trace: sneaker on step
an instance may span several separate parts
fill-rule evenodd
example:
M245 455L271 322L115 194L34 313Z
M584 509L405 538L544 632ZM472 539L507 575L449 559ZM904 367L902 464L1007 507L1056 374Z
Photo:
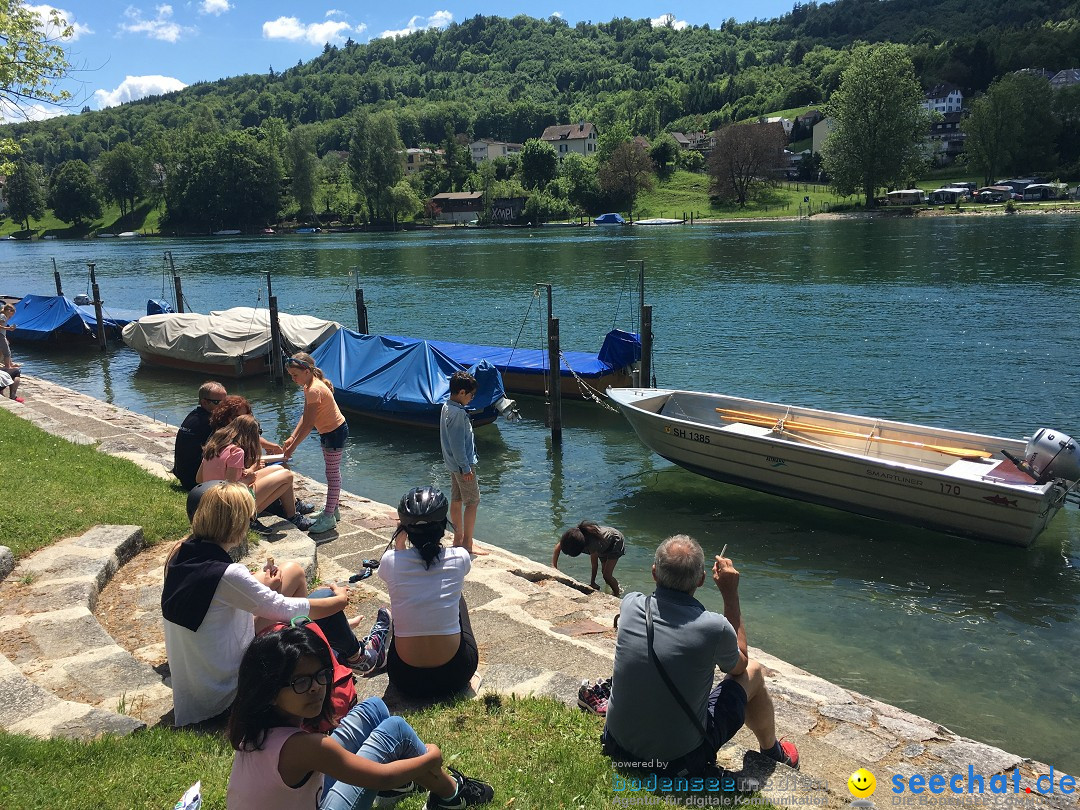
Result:
M257 518L252 518L250 522L250 529L259 534L265 536L273 534L273 530L264 524Z
M391 631L391 614L387 608L380 607L377 612L377 617L368 636L361 643L361 650L354 661L346 662L360 677L373 677L385 670Z
M300 530L303 531L307 531L311 529L315 522L315 521L298 511L293 517L288 520Z
M597 679L595 690L596 688L605 699L610 699L611 693L611 685L612 679L609 677L605 678Z
M580 708L587 712L601 716L606 716L606 712L608 707L608 699L603 693L599 684L593 685L586 683L579 690L578 698L577 702Z
M332 531L337 526L337 521L332 513L322 512L315 520L309 531L313 534L319 534Z
M779 744L784 757L779 762L797 770L799 769L800 756L796 745L790 741L780 739Z
M449 765L447 769L458 784L457 794L452 799L443 799L431 792L426 805L427 810L460 810L465 807L483 804L493 801L494 793L492 786L479 780L468 777Z
M300 514L307 515L313 512L316 508L314 504L304 501L299 498L295 498L295 511Z
M16 396L12 398L15 402L20 403L24 403L25 401L23 397L19 396Z
M336 507L334 511L334 517L336 521L340 521L341 519L340 508Z
M383 808L392 807L402 800L417 793L424 792L424 787L415 782L411 781L397 788L379 791L373 805L376 808Z

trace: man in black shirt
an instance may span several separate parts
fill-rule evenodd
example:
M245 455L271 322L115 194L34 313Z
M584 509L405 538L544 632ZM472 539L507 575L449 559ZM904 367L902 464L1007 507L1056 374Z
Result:
M210 423L211 414L227 393L223 384L215 381L207 381L199 388L199 404L187 416L178 431L175 442L173 474L177 477L184 489L189 491L197 485L195 479L201 462L203 446L211 434Z

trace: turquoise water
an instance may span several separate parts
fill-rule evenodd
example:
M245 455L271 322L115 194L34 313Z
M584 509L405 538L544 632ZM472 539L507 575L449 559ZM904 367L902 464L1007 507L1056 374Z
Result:
M85 261L95 261L106 307L137 308L173 289L162 281L163 251L171 250L191 309L266 304L265 273L270 272L281 309L355 323L353 279L358 270L374 331L481 343L541 345L534 284L551 281L565 349L595 351L611 325L631 328L629 263L646 262L648 302L654 306L657 383L1020 438L1045 425L1080 437L1080 218L1020 216L1011 218L775 223L696 227L527 231L454 231L252 239L0 243L0 294L53 293L51 258L59 264L69 296L85 291ZM483 497L476 535L545 562L561 529L587 516L625 529L631 548L615 572L626 588L646 588L654 546L674 530L691 533L713 554L726 544L742 575L741 591L750 642L828 679L927 716L968 736L1080 773L1080 678L1074 666L1080 647L1080 513L1064 510L1030 550L1002 547L889 524L722 485L675 468L644 449L621 417L589 403L567 405L562 452L552 452L539 399L522 400L523 421L480 429L477 436ZM59 354L16 348L28 371L176 425L192 406L199 377L138 367L138 356L124 348ZM445 481L436 436L354 419L344 472L347 489L391 503L413 484ZM251 398L268 434L287 435L302 409L300 394L259 380L228 386ZM306 442L296 460L301 471L322 479L316 443ZM567 560L567 570L587 578L587 562ZM719 609L716 592L705 588L702 600Z

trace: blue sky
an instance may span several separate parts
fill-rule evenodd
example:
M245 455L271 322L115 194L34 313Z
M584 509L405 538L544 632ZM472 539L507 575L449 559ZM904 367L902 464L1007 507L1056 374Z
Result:
M716 25L733 16L738 21L777 16L791 10L794 0L731 0L708 4L686 0L595 0L589 3L570 3L563 0L504 0L500 3L489 0L400 0L396 2L356 2L352 0L323 0L283 2L276 0L191 0L115 2L111 0L60 0L55 6L23 0L45 20L55 7L75 30L66 46L73 69L71 78L64 86L73 94L76 113L84 104L97 109L207 80L292 66L320 54L325 42L344 43L347 37L364 44L374 38L460 22L477 14L512 16L522 13L537 17L560 16L572 24L582 20L601 22L620 16L657 20L669 14L675 25ZM5 120L45 117L57 111L35 106L22 109L22 115L10 110L0 111Z

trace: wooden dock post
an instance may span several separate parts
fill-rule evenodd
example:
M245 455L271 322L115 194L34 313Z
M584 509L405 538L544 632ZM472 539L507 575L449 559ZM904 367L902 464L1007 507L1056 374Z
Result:
M283 382L284 374L284 359L281 334L278 316L278 307L277 298L272 293L271 273L266 273L268 293L270 329L271 334L270 359L269 363L271 380L275 382Z
M361 288L357 288L355 295L358 331L363 334L369 334L368 312L364 298L364 293Z
M175 295L176 311L181 314L185 312L183 295L182 290L182 285L180 277L176 272L171 251L167 251L165 254L170 266L173 277Z
M91 284L91 288L97 325L99 350L103 352L107 350L107 339L102 308L103 302L100 297L99 287L96 281L95 266L95 262L88 263Z
M655 387L652 381L651 356L652 352L652 305L642 306L640 341L641 339L640 383L641 387Z
M561 359L559 329L559 318L549 317L548 322L548 357L551 376L550 396L551 400L550 409L550 422L552 446L556 447L561 446L562 436Z
M54 279L57 296L62 297L63 294L60 275L58 271L55 258L52 258L52 262L54 270Z

